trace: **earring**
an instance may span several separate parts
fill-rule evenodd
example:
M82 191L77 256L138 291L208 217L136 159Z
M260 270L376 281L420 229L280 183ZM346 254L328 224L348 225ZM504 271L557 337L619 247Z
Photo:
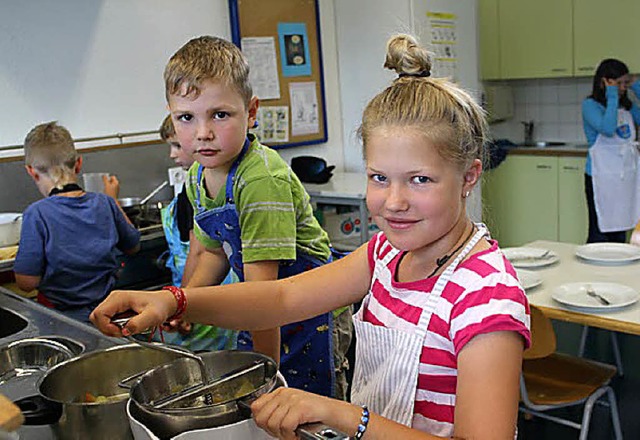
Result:
M470 191L466 191L463 196L463 198L468 198L470 194Z

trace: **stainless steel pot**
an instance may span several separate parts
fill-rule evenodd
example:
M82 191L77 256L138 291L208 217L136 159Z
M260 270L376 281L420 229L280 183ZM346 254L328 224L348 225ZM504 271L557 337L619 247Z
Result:
M214 404L208 405L204 403L204 390L200 395L170 407L158 408L153 404L172 394L201 384L202 378L198 364L189 358L182 358L147 372L141 378L131 389L129 411L132 418L142 424L160 439L168 439L189 431L222 427L246 420L251 418L250 403L261 395L286 384L277 373L277 366L273 360L261 354L247 351L232 351L225 350L200 354L210 375L214 380L240 368L264 363L264 368L256 370L238 380L226 383L218 388L206 389L214 395ZM306 439L349 439L346 435L327 426L319 424L302 425L297 432L300 437Z
M92 352L60 363L45 374L38 385L40 395L28 397L15 403L23 410L27 424L51 424L56 437L62 439L83 439L90 438L94 440L128 439L132 438L126 413L126 401L128 396L119 384L124 379L174 360L181 355L148 349L136 344L129 344ZM86 393L96 396L115 397L96 402L87 402Z

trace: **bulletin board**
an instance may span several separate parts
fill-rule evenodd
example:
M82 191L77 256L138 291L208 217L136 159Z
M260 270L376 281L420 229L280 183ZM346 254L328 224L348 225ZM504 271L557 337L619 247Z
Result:
M326 112L318 4L316 0L229 0L232 41L242 49L250 64L250 79L254 94L260 98L260 107L258 115L258 126L252 130L264 144L277 148L282 148L327 142Z

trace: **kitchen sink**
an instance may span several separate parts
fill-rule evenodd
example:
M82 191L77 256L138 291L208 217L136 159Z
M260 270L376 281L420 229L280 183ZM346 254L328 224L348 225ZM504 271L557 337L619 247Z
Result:
M21 316L16 313L6 309L0 307L0 338L10 336L21 331L27 327L28 321Z

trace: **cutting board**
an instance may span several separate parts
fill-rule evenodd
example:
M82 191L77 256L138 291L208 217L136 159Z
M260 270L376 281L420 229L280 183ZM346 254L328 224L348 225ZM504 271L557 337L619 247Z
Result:
M0 428L6 431L14 431L23 424L24 418L19 408L10 400L4 396L5 395L0 394Z

